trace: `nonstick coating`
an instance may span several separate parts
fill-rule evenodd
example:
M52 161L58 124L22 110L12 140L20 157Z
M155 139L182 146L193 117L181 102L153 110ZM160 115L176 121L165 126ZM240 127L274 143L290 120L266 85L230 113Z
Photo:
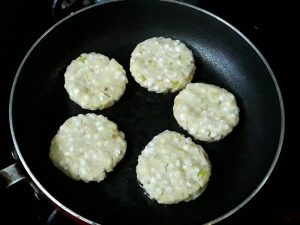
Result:
M200 224L214 220L243 204L251 194L255 193L265 180L277 159L282 139L282 129L283 113L279 91L268 67L257 51L240 34L227 24L204 11L185 5L173 2L145 1L122 1L95 6L76 14L57 25L40 40L25 59L19 70L12 96L11 109L11 126L17 150L25 166L38 185L43 187L52 197L71 210L92 221L106 225L110 224L135 225L150 225ZM136 83L129 72L129 61L131 52L138 43L146 39L161 36L182 40L193 52L196 60L196 73L192 82L204 82L218 85L232 92L236 96L240 110L240 122L230 135L220 141L213 143L196 142L202 145L207 152L212 164L212 176L206 191L195 201L173 205L160 205L149 199L137 182L135 170L138 156L145 146L154 136L167 129L179 132L188 136L186 132L178 126L173 116L172 110L175 94L158 94L147 91ZM128 145L126 155L119 165L100 183L93 182L88 184L71 180L53 166L48 156L51 139L56 133L60 125L69 117L88 112L70 100L64 88L64 73L69 62L84 52L98 52L114 58L122 64L126 70L129 81L124 96L113 107L95 113L104 115L116 123L125 134Z

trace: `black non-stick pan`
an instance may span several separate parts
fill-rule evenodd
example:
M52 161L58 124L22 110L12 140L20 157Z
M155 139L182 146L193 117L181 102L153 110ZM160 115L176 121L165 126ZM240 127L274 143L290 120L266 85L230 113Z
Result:
M265 59L250 41L231 25L207 11L188 5L171 1L114 1L84 9L60 21L45 33L34 45L27 54L18 70L11 93L10 110L10 125L17 154L31 181L48 199L60 208L80 220L88 223L134 225L192 225L218 222L235 212L253 197L267 180L278 158L283 139L284 127L284 118L283 105L278 85L272 72ZM140 87L131 76L129 70L129 61L131 52L138 43L146 39L159 36L181 40L192 50L196 60L196 73L192 82L203 82L218 85L235 94L240 110L240 122L230 135L220 141L212 143L196 142L202 145L207 152L212 164L212 175L206 190L197 200L171 205L161 205L149 199L138 183L135 170L138 156L145 146L154 136L167 129L188 135L175 121L172 111L175 94L157 94ZM71 180L53 166L48 156L51 139L56 133L60 125L69 117L88 112L70 100L64 88L64 72L70 61L85 52L98 52L114 58L122 64L126 70L129 81L124 96L113 107L95 113L104 115L118 124L120 130L124 131L128 145L125 157L103 182L88 184Z

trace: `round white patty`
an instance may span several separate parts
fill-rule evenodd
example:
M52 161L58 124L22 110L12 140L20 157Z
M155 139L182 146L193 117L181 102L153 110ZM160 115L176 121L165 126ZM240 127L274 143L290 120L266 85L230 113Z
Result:
M151 91L159 93L170 92L175 92L184 88L189 83L190 83L194 75L196 67L195 68L193 53L182 42L168 38L160 37L155 37L144 41L137 45L131 55L130 64L130 71L137 83Z
M95 181L100 182L106 177L106 172L110 172L124 156L127 145L123 133L119 131L117 125L102 115L89 114L83 115L82 114L70 118L59 128L58 132L52 140L49 155L54 165L69 177L75 180L81 180L85 182Z
M65 87L71 99L85 109L95 110L98 109L103 109L112 106L117 101L118 101L125 91L126 85L128 82L125 71L121 65L114 59L110 59L102 54L94 53L90 53L88 54L84 53L70 63L65 73Z
M138 179L147 193L149 194L150 198L157 200L158 203L165 204L174 204L183 201L188 201L193 200L199 196L206 188L211 172L211 166L207 155L201 146L194 143L190 138L186 138L179 133L166 130L153 138L144 149L138 159L138 164L136 170Z
M174 116L180 126L197 139L210 142L219 140L223 138L232 131L233 127L237 126L239 119L239 110L234 95L222 88L213 85L202 83L191 83L175 97L173 109Z

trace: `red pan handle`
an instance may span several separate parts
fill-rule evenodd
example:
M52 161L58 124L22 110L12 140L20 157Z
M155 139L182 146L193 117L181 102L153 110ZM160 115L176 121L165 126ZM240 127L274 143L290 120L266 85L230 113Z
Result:
M20 167L18 163L15 163L11 165L1 170L0 170L0 194L4 194L2 193L1 192L2 189L2 191L14 184L26 178L22 173L22 169L18 168ZM46 225L48 225L52 224L53 220L55 219L56 215L60 210L56 207L52 207L46 210L45 211L46 207L43 207L44 210L41 210L40 214L38 214L42 217L40 219L45 222ZM43 199L41 195L37 194L40 193L32 186L34 190L35 196L38 198L37 205L38 203L42 205L46 199ZM49 202L47 202L47 205L49 205Z
M18 163L15 163L1 170L0 171L0 189L5 189L21 180L22 180L26 177L21 173L21 171L19 168Z

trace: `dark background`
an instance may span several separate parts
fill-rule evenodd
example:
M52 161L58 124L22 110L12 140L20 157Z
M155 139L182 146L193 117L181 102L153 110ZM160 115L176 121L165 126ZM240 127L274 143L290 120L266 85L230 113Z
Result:
M300 224L300 190L298 146L298 134L299 119L296 115L296 109L299 104L299 85L296 81L299 71L298 61L296 55L299 51L299 39L296 34L299 30L299 10L296 5L296 1L262 1L258 2L245 0L236 2L232 1L201 0L196 2L201 7L221 17L236 27L254 43L266 58L274 72L282 92L285 106L286 120L286 129L284 143L280 157L274 170L267 182L255 197L245 206L233 215L218 224L224 225L239 224L256 224L285 225ZM0 76L0 168L4 168L14 162L11 156L10 151L13 146L9 130L8 115L8 105L10 88L16 71L22 59L35 40L51 26L59 18L54 18L51 13L51 0L36 1L32 0L10 0L1 2L0 11L0 43L1 47L0 60L1 69ZM45 219L51 212L52 206L43 201L37 200L34 196L32 188L24 181L23 181L0 194L0 202L1 206L0 217L0 224L45 224ZM63 216L59 214L51 224L73 224Z

